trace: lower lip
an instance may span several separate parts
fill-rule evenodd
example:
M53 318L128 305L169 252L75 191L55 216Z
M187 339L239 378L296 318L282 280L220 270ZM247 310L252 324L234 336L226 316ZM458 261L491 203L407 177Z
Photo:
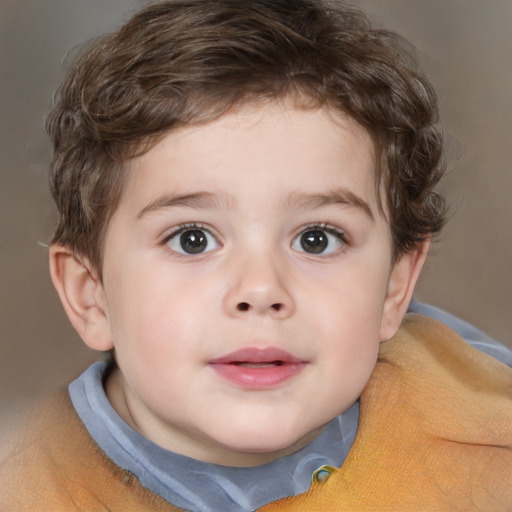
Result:
M256 367L243 366L234 364L214 363L210 366L224 379L239 386L251 389L265 389L274 387L279 385L299 374L305 368L305 363L286 363L279 365L275 365Z

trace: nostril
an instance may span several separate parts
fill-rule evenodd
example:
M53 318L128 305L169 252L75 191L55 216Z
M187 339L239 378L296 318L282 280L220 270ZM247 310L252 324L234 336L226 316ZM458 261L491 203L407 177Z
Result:
M250 306L249 305L247 302L242 302L237 305L237 310L240 311L248 311Z
M250 303L246 302L241 302L236 305L236 310L240 312L246 312L252 309L253 307ZM284 304L282 303L273 303L275 304L271 304L268 310L271 310L275 312L281 312L284 308Z

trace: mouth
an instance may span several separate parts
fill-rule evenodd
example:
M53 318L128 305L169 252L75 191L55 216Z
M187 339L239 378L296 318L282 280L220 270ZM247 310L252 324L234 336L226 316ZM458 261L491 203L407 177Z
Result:
M236 351L209 362L209 366L223 379L239 387L254 389L266 389L278 386L299 374L306 367L307 362L283 350L271 347L262 349L258 348L247 348Z

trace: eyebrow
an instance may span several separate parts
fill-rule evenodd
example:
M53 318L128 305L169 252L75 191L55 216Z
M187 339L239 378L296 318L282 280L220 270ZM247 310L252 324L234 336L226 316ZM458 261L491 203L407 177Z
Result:
M302 209L311 209L320 208L333 205L339 205L353 207L362 210L371 220L375 220L373 213L368 202L347 189L338 189L325 193L312 194L294 193L290 194L285 202L285 206L289 208Z
M224 194L220 195L209 192L198 192L187 194L170 194L159 197L152 201L138 212L136 219L140 219L149 213L168 208L182 206L195 209L214 209L222 208L229 209L234 205L234 200L229 196Z

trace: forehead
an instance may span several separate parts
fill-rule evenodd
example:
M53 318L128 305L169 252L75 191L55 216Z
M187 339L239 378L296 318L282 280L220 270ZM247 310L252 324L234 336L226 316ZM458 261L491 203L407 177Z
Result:
M375 204L375 165L374 146L369 133L354 120L329 109L302 109L290 104L275 102L257 106L246 106L206 124L181 128L170 132L163 137L147 152L132 161L123 193L126 202L145 202L159 196L164 189L177 194L192 194L199 190L223 193L227 196L242 189L263 193L269 197L276 191L287 192L289 196L302 192L326 192L327 188L346 188L365 196L365 201Z

